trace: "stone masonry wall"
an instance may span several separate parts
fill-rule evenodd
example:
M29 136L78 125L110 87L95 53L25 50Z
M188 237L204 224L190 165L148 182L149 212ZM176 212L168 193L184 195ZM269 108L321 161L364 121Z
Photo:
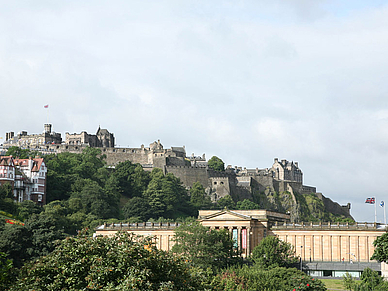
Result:
M210 183L207 169L202 167L198 167L174 166L166 166L165 169L166 173L171 173L173 174L181 180L183 184L189 187L191 187L192 186L194 182L199 182L206 188L210 186Z

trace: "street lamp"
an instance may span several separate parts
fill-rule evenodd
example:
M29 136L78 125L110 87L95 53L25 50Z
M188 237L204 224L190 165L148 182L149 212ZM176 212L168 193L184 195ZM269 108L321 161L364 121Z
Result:
M303 271L302 258L302 252L303 246L299 246L301 247L300 258L300 270Z

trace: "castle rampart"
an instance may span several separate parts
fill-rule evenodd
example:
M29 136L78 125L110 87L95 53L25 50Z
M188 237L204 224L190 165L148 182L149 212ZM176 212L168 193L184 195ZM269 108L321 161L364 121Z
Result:
M166 173L172 173L182 181L182 183L188 187L192 187L193 183L198 182L202 184L205 188L210 187L210 183L207 169L202 167L198 167L178 166L166 166L165 169Z
M316 188L303 185L303 174L297 162L275 159L271 168L255 169L227 166L226 171L216 171L208 167L205 155L199 156L192 155L187 158L185 147L173 147L165 150L159 140L152 143L147 148L143 145L139 148L118 148L114 146L114 135L107 130L99 127L95 136L84 131L79 134L72 134L66 133L66 142L61 144L60 133L53 133L51 124L45 124L45 133L36 135L29 135L25 132L21 132L16 138L12 132L6 134L7 139L4 144L4 148L15 145L32 150L40 151L43 155L47 154L68 152L73 153L81 153L86 147L94 147L100 149L102 154L106 157L108 167L114 167L121 162L128 161L142 165L144 170L150 171L154 168L161 168L165 174L171 173L178 177L187 188L191 188L194 182L200 182L214 201L227 195L240 199L251 199L253 190L264 193L275 192L290 192L295 201L294 193L305 194L316 193ZM349 214L350 205L342 207L321 195L317 195L333 213L340 214L345 213Z

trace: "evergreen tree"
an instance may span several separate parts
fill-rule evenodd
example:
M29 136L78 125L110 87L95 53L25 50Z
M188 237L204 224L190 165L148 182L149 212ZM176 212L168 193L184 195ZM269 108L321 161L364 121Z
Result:
M214 170L219 171L225 171L225 169L224 162L219 158L215 156L212 157L212 158L208 160L208 167Z

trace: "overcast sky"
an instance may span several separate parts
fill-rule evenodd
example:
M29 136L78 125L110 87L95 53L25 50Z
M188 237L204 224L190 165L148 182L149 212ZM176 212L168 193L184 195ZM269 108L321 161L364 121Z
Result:
M364 203L366 198L375 196L378 202L388 199L387 175L388 113L388 1L313 1L309 0L259 1L197 1L95 1L0 1L0 98L1 115L0 136L5 137L5 132L25 130L29 133L40 133L48 119L57 133L78 133L84 130L94 134L99 125L115 134L117 147L139 147L160 139L165 148L185 145L187 154L218 156L227 164L251 168L270 168L275 158L297 161L304 174L304 184L317 187L317 191L341 204L352 203L351 214L359 221L374 221L374 206ZM378 220L383 222L383 210L378 206ZM49 110L43 108L48 103Z

